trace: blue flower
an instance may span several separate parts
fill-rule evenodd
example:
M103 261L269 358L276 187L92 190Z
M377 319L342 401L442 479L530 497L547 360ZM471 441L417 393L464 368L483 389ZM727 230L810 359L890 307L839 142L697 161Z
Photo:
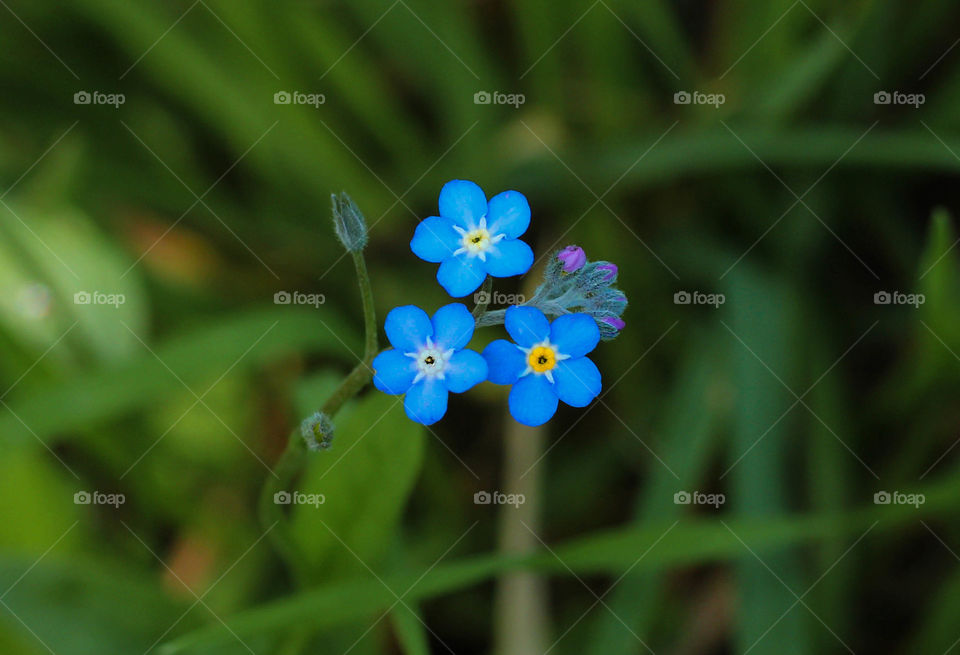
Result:
M439 216L428 217L419 223L410 244L413 253L428 262L440 264L436 279L452 297L464 297L478 289L487 276L506 277L525 274L532 265L534 258L531 248L518 238L528 229L531 215L529 204L524 196L516 191L505 191L488 200L477 184L463 180L453 180L444 185L439 196Z
M586 407L601 391L601 375L595 364L585 356L595 348L600 338L600 332L595 320L587 314L579 313L561 315L550 324L541 310L532 307L512 306L505 311L505 328L516 343L501 339L489 344L482 354L489 368L489 380L496 384L513 385L509 397L510 412L517 421L528 426L538 426L549 420L557 410L559 400L573 407Z
M448 392L462 393L486 379L488 369L485 361L479 353L464 348L473 336L476 320L463 304L455 303L439 308L431 320L421 308L411 305L398 307L390 311L385 322L385 331L393 348L381 352L373 361L375 387L384 392L396 395L405 394L404 407L409 418L425 425L433 424L444 416L447 408Z

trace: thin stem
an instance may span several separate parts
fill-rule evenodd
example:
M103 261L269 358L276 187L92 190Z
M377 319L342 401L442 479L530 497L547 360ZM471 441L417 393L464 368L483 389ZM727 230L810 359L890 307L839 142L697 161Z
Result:
M304 563L287 531L280 505L275 502L274 495L279 491L291 492L296 477L303 468L306 458L306 445L298 428L289 435L286 449L278 461L273 476L267 478L261 490L258 508L260 519L264 527L275 526L271 533L271 537L278 550L287 562L297 579L305 579ZM359 284L364 314L365 332L364 357L343 381L322 407L322 412L332 419L346 401L358 393L372 378L372 363L378 351L377 325L371 284L362 253L354 251L353 256Z
M275 477L271 476L267 478L261 490L258 506L258 512L262 526L266 528L274 526L270 533L271 540L285 561L298 578L301 573L300 567L300 558L295 545L287 532L281 507L275 500L275 493L282 491L291 492L294 479L302 468L306 449L298 428L289 435L287 446L277 463L274 470Z
M491 299L492 285L493 281L492 277L487 276L484 281L480 292L479 293L479 300L476 304L472 313L474 318L477 319L485 313Z
M505 320L505 310L495 310L493 311L485 312L476 319L476 323L477 327L485 327L499 325L503 324Z
M353 258L357 274L364 314L365 332L365 343L363 360L357 364L351 372L341 383L320 410L332 419L346 401L353 397L367 384L371 381L373 376L372 363L379 349L376 318L371 284L362 252L354 252Z
M378 338L376 316L371 283L362 252L354 252L352 254L358 278L364 315L365 327L365 348L364 359L372 361L378 350Z

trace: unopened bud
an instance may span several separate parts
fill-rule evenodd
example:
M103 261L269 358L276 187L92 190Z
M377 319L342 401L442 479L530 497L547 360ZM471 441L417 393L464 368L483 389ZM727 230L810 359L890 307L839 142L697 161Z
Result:
M572 273L583 267L586 263L587 259L583 249L574 245L566 247L557 254L557 259L563 264L563 272L568 273Z
M331 194L332 209L334 225L337 236L347 250L354 253L362 251L367 242L367 227L364 217L355 203L344 191L339 195Z
M328 416L320 412L316 412L301 423L301 433L309 449L314 451L330 449L334 434L334 425Z

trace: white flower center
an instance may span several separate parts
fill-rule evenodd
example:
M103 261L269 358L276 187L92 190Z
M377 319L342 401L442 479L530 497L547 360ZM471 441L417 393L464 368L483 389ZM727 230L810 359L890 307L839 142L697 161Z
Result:
M492 235L487 227L486 217L482 217L478 224L467 229L462 228L456 225L453 226L461 238L460 242L461 246L452 254L457 255L465 253L472 257L479 257L481 261L485 261L487 251L491 249L495 244L505 238L505 234Z
M445 372L450 360L454 353L454 349L443 350L435 345L429 336L426 341L416 352L403 353L407 356L412 358L416 363L417 373L413 383L416 383L423 379L433 380L435 379L444 380Z

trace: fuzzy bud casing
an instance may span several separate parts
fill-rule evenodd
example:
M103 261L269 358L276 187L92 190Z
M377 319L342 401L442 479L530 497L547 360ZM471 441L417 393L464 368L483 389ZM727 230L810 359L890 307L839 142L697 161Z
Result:
M363 215L355 203L344 191L338 195L331 194L332 211L335 231L342 244L349 252L358 253L362 251L366 245L368 236L366 223Z
M301 426L301 433L309 449L313 451L326 450L331 447L334 434L334 426L329 417L325 413L317 412L302 421Z

